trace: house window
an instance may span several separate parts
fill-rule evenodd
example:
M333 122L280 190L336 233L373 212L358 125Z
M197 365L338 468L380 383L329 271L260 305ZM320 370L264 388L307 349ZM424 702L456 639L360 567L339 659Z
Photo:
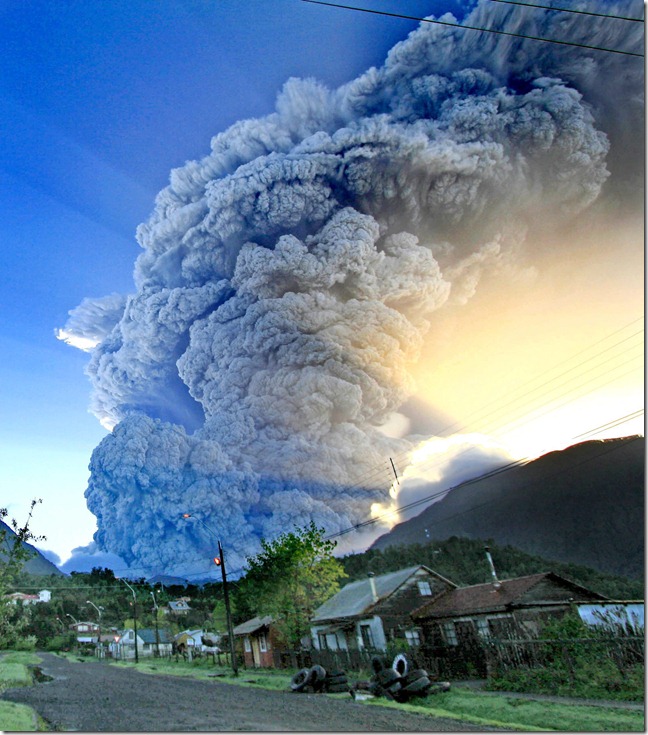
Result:
M419 592L422 596L430 596L432 593L431 587L429 582L425 580L418 580L417 584Z
M244 650L249 653L252 651L250 639L247 635L244 638Z
M443 635L446 641L450 645L457 645L458 643L455 627L453 622L447 622L442 624Z
M477 626L477 630L480 636L486 638L490 637L490 630L488 621L484 618L477 618L476 621Z
M319 646L320 650L327 650L328 648L327 642L327 638L326 634L319 632L318 634Z
M420 645L420 635L419 631L415 629L405 630L405 636L408 643L410 647L415 647Z
M367 624L362 624L360 627L361 636L363 645L363 647L370 649L375 648L371 626Z
M508 616L506 617L491 618L488 620L489 632L493 637L503 639L509 639L515 637L516 630L514 621L512 617Z
M263 652L267 652L268 649L266 636L265 633L261 633L258 638L259 642L260 651Z

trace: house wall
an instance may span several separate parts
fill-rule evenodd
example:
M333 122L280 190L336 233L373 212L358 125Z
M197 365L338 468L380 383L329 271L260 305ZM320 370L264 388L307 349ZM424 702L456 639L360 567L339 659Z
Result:
M272 628L268 629L266 629L242 636L244 664L247 668L272 668L274 665L273 650L277 647L277 637L276 633ZM250 650L247 650L246 641L248 642Z
M393 640L397 638L405 638L405 631L415 627L410 617L410 613L443 592L453 588L453 586L434 575L423 569L419 570L388 598L376 606L372 612L381 617L386 640ZM427 582L430 594L423 594L419 588L419 582Z
M523 636L536 636L547 621L564 616L570 609L570 605L567 601L564 605L536 606L503 612L495 611L452 616L430 620L421 621L421 625L424 643L435 645L460 645L467 642L467 637L475 640L479 637L483 638L491 636L496 638L511 639Z

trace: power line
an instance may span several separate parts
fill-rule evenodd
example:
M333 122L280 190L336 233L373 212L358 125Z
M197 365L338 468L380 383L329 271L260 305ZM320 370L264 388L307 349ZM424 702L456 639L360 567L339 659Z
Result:
M484 480L528 463L530 458L524 458L511 463L466 481L419 499L403 506L398 507L380 516L375 517L327 536L327 540L341 536L378 522L396 513L400 513L430 502L430 501L447 494L452 490ZM572 467L579 466L617 449L632 441L634 436L613 447L599 453L594 457L572 465ZM461 514L466 513L488 504L489 501L460 512L442 520L447 520ZM562 470L542 478L557 476L566 470ZM539 481L535 479L531 485Z
M527 399L523 405L529 404L528 398L542 388L548 387L560 378L579 368L582 368L592 361L599 358L604 354L638 336L643 335L643 331L634 332L630 335L623 337L611 345L604 346L606 342L642 321L643 316L632 321L573 354L565 360L558 363L548 370L524 382L517 388L518 394L517 398L512 399L510 389L506 394L494 398L477 411L469 415L464 422L457 421L440 428L439 433L451 431L456 432L466 428L468 422L495 420L504 406L519 403L522 399ZM371 479L385 471L389 466L385 465L361 477L352 484L345 487L351 489L369 484ZM564 370L569 363L585 355L600 346L601 348L597 353L582 360L572 367ZM405 461L412 450L407 450L393 455L399 461ZM510 426L528 420L523 417L510 422L505 426ZM549 379L545 379L547 375L563 367L561 372ZM580 378L586 373L590 372L593 368L588 369L571 379ZM552 390L565 384L564 382L551 388ZM533 386L538 380L544 380L540 384ZM523 388L529 388L525 392L519 393ZM610 360L598 364L599 367ZM507 398L506 404L501 402ZM494 406L496 410L489 410Z
M515 5L549 10L569 13L600 17L610 19L615 19L627 21L643 23L645 19L620 16L611 14L599 13L591 11L579 10L529 3L516 0L489 0L492 2L496 2Z
M366 13L398 18L452 27L462 29L515 37L555 44L582 48L593 50L643 58L644 54L573 42L528 35L509 31L490 29L438 20L389 12L334 3L323 0L300 0L303 2L342 9L353 10Z

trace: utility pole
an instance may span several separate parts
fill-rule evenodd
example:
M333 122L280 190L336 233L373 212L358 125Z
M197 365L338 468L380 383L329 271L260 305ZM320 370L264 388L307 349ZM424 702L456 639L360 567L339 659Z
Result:
M158 659L160 656L160 651L159 646L160 642L159 639L158 616L158 606L156 600L155 595L153 591L151 591L150 594L152 596L154 605L153 612L154 610L155 624L156 646L156 655Z
M135 661L136 665L139 661L138 654L138 644L137 621L136 594L132 586L124 579L121 579L132 592L133 600L134 627L135 645Z
M238 677L238 667L236 659L235 646L228 588L223 549L219 538L217 539L219 556L213 559L217 566L220 566L223 585L223 590L226 612L228 631L228 635L230 643L230 649L231 665L235 677ZM184 513L182 517L186 519L194 519L200 523L212 534L216 536L215 531L208 526L202 519L189 513Z
M222 579L228 629L228 634L230 645L231 663L235 678L238 675L238 667L236 659L235 646L229 596L223 550L219 539L218 544L219 557Z
M101 641L101 619L103 608L102 606L98 606L91 601L87 599L86 604L92 605L96 610L98 614L98 634L97 649L98 657L102 658L103 649Z

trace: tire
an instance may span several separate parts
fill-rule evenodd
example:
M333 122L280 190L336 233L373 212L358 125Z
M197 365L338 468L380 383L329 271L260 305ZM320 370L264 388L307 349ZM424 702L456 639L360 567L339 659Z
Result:
M323 687L325 683L326 677L326 670L321 666L316 664L311 667L309 671L309 684L313 687L314 691L320 691Z
M310 669L303 668L294 675L291 680L290 687L292 691L296 692L300 692L304 690L309 683L310 679Z
M326 678L327 674L326 670L320 665L315 665L311 666L310 671L310 679L311 683L315 683L319 681L322 681Z
M401 696L425 696L433 684L427 677L422 677L417 680L403 687L401 691Z
M393 685L394 683L398 682L400 683L401 678L395 670L391 668L387 668L379 672L375 675L376 680L380 686L386 689Z
M414 669L407 674L404 678L403 685L406 686L409 684L414 682L423 677L429 678L426 670L422 669Z
M371 658L371 666L373 670L376 674L381 671L388 667L385 658L381 656L376 655Z
M399 679L384 689L384 690L393 696L396 697L402 689L401 679Z
M332 685L341 684L348 684L348 677L344 674L340 675L331 675L326 677L325 683L327 687Z
M409 663L405 655L401 653L395 656L392 664L392 668L402 677L406 676L408 672L409 668Z
M337 684L327 685L326 690L329 693L336 693L349 692L350 688L348 684L344 683L339 683Z
M327 677L331 677L346 676L346 672L342 670L332 670L334 671L327 672Z

